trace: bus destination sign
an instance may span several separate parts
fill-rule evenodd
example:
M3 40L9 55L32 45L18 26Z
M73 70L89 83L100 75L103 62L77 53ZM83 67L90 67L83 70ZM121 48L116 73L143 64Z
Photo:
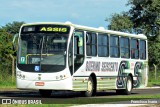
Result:
M63 33L67 32L68 29L65 27L42 27L41 26L40 31L45 32L65 32Z
M30 26L24 26L22 29L22 33L61 33L68 34L70 30L70 27L69 26L61 25L34 25Z

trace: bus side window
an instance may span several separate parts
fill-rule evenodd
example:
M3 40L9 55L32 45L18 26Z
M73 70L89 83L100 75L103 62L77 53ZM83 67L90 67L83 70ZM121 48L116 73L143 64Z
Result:
M130 57L130 53L129 49L130 51L129 44L129 38L125 37L121 37L120 40L120 48L121 52L120 50L121 54L120 53L121 57L122 58L129 58Z
M139 40L137 39L133 39L132 37L131 42L131 58L134 59L138 59L139 57Z
M140 59L146 59L146 41L144 40L140 40Z
M113 57L117 57L115 58L119 57L119 37L117 36L110 36L110 56Z
M75 70L74 68L75 72L83 63L84 59L84 32L82 31L78 31L78 30L74 32L74 62L75 68L74 66Z
M98 56L100 57L104 57L108 56L108 35L106 34L98 34Z
M84 44L83 46L84 42L84 39L83 32L77 31L74 33L74 49L75 47L74 53L76 54L83 55L84 53Z
M96 56L97 54L97 34L95 33L87 32L86 37L86 47L87 49L86 50L87 56Z

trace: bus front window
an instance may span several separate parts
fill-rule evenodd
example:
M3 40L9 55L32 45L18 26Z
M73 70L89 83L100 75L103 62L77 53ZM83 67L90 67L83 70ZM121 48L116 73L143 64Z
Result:
M28 34L23 34L20 36L19 45L18 65L19 69L30 72L36 72L34 71L45 72L57 72L60 70L64 69L64 68L66 64L66 53L68 36L67 34L47 33L26 33Z

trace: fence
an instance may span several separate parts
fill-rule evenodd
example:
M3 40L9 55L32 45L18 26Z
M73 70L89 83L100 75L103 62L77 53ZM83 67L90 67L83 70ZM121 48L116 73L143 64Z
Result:
M148 77L149 75L149 81L148 79L149 85L152 84L154 86L160 86L160 66L157 66L153 64L154 65L149 66L149 73Z
M11 57L9 60L5 60L4 62L4 60L0 62L0 85L1 89L3 87L11 87L15 86L15 72L14 73L13 71L12 62ZM15 71L15 69L14 70Z

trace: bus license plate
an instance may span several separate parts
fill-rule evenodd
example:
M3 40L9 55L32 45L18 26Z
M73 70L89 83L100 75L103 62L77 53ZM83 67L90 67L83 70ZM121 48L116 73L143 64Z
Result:
M35 86L44 86L44 82L35 82Z

